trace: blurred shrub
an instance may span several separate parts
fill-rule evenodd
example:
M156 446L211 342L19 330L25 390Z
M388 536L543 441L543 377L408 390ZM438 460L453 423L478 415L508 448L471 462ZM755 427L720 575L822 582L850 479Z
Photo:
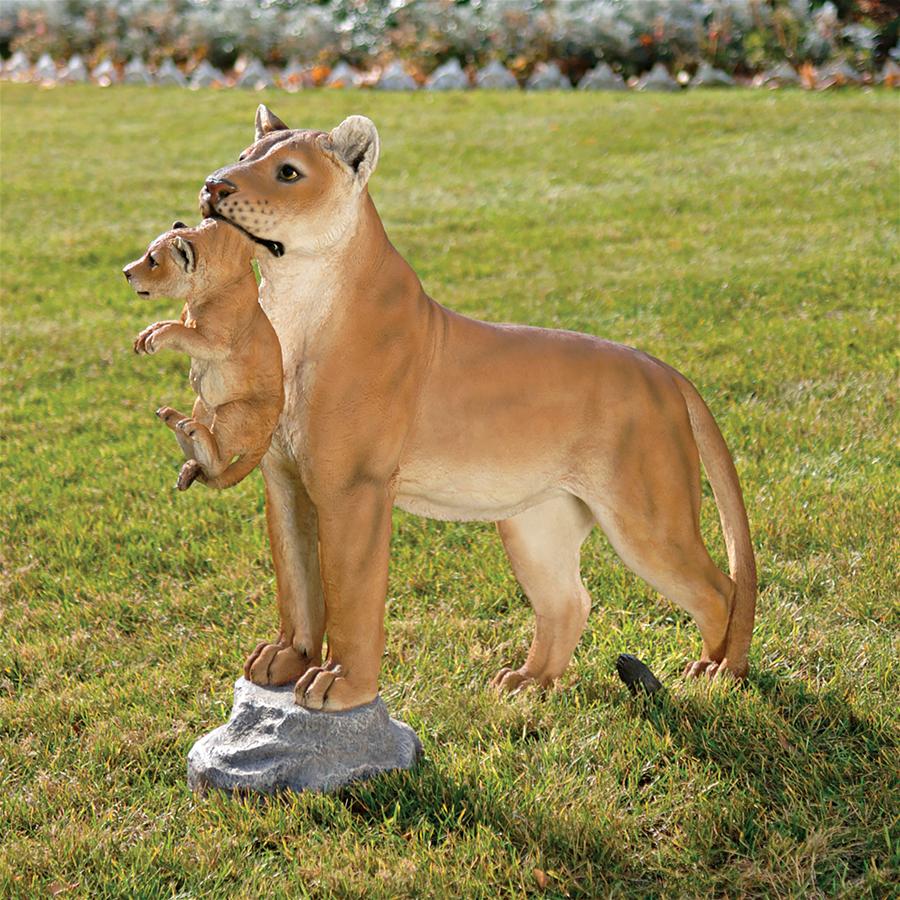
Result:
M730 72L749 73L787 60L796 65L843 58L860 68L879 64L897 40L897 4L892 0L827 1L817 0L478 0L264 0L243 3L236 0L4 0L0 9L0 54L21 50L35 60L44 51L60 61L77 52L94 64L105 57L121 63L135 55L154 63L169 56L182 63L207 59L218 68L230 69L239 55L258 57L269 64L282 64L291 59L331 66L340 59L361 67L399 57L424 75L453 56L468 66L481 66L497 58L524 79L539 61L558 60L563 70L576 77L602 59L626 75L639 74L660 60L672 69L693 71L702 60Z

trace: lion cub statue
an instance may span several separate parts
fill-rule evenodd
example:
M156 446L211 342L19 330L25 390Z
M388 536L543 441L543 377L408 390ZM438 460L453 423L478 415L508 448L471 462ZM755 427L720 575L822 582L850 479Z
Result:
M284 402L281 349L276 333L259 304L256 278L251 265L254 243L237 228L220 220L206 219L192 229L180 222L152 242L143 256L122 269L130 285L142 297L166 296L186 301L180 320L157 321L141 331L133 343L136 354L152 354L164 348L185 352L191 357L190 382L197 395L190 417L164 405L156 415L173 431L186 459L177 481L178 490L186 490L196 480L218 490L236 485L256 467L268 448Z

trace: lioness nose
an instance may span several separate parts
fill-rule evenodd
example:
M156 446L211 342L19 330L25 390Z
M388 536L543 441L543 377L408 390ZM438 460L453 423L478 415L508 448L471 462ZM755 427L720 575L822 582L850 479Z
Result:
M132 274L129 266L122 269L125 279L130 282L132 277Z
M205 182L205 187L213 204L237 191L237 186L225 179L210 179Z

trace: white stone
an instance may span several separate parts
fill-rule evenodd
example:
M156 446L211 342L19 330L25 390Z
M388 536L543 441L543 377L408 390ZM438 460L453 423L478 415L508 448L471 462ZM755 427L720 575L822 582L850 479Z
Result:
M878 77L878 84L886 84L890 86L900 86L900 66L893 59L889 59L883 67Z
M223 73L212 65L206 60L202 60L191 74L189 83L191 88L200 88L209 87L217 83L222 84L226 84L226 79Z
M57 79L57 69L55 64L49 54L45 53L39 59L36 65L32 76L34 81L45 82L55 82Z
M627 90L627 86L621 76L613 71L609 65L601 62L593 69L587 72L578 83L578 90L609 90L618 91Z
M295 705L292 685L278 688L257 686L240 677L235 684L233 709L228 722L198 740L187 755L188 783L190 789L203 792L210 788L236 792L331 791L351 782L367 779L386 771L412 768L422 755L422 744L409 726L391 718L380 696L370 703L352 710L333 713L311 711Z
M818 73L818 85L821 87L828 87L838 85L857 85L862 84L863 80L859 72L854 69L845 61L839 61L831 64L825 67L822 71Z
M724 71L713 67L706 62L702 62L699 67L694 77L690 82L690 87L729 87L735 85L734 79Z
M415 81L403 68L399 61L394 60L384 69L375 87L380 90L393 91L414 91L418 87Z
M561 72L556 62L538 64L526 82L526 90L571 90L571 83Z
M75 53L68 61L59 74L59 81L69 83L83 83L89 81L89 74L81 56Z
M147 85L152 84L153 79L143 61L137 57L133 57L127 64L124 69L124 82L128 84L140 84Z
M184 75L171 59L165 59L161 64L158 69L155 76L156 83L160 85L174 85L182 87L186 86L187 81Z
M326 86L334 88L344 88L356 86L359 80L359 74L344 61L339 61L329 74L325 81Z
M19 50L13 54L3 67L3 73L5 77L15 80L19 80L26 79L30 76L31 64L28 58L23 51Z
M518 88L518 83L514 75L497 60L491 62L484 68L477 73L476 80L477 86L482 89L505 90L513 90Z
M258 90L269 87L273 87L274 83L268 71L263 65L260 60L254 58L247 63L238 77L236 83L238 87Z
M645 91L668 91L672 92L680 90L680 86L669 74L666 68L661 62L657 62L650 71L641 78L638 83L638 90Z
M287 66L280 73L277 79L281 87L288 90L297 90L312 85L311 66L301 64L299 61L294 59L289 61Z
M801 81L800 77L796 71L786 62L782 62L774 68L756 76L753 81L753 85L757 87L765 87L774 88L788 86L799 85Z
M441 65L431 74L426 83L426 89L432 91L457 90L464 90L470 87L468 79L458 59L453 58Z
M111 60L104 60L93 69L91 73L92 79L101 86L107 86L119 82L119 76Z

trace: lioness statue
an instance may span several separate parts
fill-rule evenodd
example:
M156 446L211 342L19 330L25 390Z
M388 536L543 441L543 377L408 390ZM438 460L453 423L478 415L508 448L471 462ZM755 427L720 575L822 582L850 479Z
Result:
M277 580L280 631L275 641L260 643L245 663L245 676L259 684L296 683L295 700L310 709L343 710L375 698L382 655L392 507L443 520L495 520L513 570L536 614L535 636L524 665L500 669L492 683L506 692L555 681L565 669L582 632L592 603L579 574L580 546L597 522L627 566L694 617L704 642L700 659L687 665L687 675L745 675L754 616L757 574L748 523L736 470L721 434L697 390L673 368L636 350L583 334L475 321L443 307L426 294L417 276L389 241L366 187L379 158L379 136L370 119L352 115L329 133L291 129L260 105L254 142L230 165L211 173L201 192L202 212L240 226L259 246L260 301L279 337L284 361L285 406L263 464L268 524ZM701 459L715 493L728 551L731 577L716 569L701 539L699 525ZM322 656L323 634L328 633L328 655Z
M239 229L216 219L207 219L194 229L179 222L152 242L143 256L122 269L130 285L141 297L164 296L186 300L180 320L159 321L143 329L133 343L137 354L152 354L166 347L191 356L190 382L197 395L190 417L165 405L155 413L173 431L186 459L177 481L178 490L186 490L197 478L208 487L222 489L236 485L256 467L268 449L283 403L282 362L278 338L258 303L258 290L251 262L255 244Z

